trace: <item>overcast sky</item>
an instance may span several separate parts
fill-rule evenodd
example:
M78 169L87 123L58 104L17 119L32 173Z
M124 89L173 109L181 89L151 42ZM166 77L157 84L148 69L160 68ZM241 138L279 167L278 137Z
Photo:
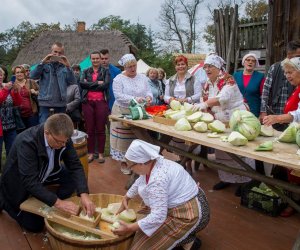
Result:
M87 1L81 0L6 0L1 0L0 15L0 32L3 32L10 28L15 27L23 21L30 21L32 24L45 22L46 23L55 23L60 22L62 25L67 24L73 24L73 20L76 19L86 22L86 27L88 28L102 18L112 15L121 16L122 19L131 21L131 23L136 23L138 22L147 26L147 28L150 24L153 30L159 30L159 25L158 18L161 5L165 0L89 0Z
M161 6L166 0L1 0L0 15L0 32L4 32L18 25L23 21L28 21L32 24L41 23L47 23L47 24L60 22L62 29L65 24L73 24L74 20L85 21L87 30L92 24L97 23L99 19L112 15L119 16L124 20L130 20L131 24L139 23L151 28L154 33L161 31L160 27L159 16ZM200 5L198 13L198 23L196 27L196 31L199 35L208 19L208 13L206 5ZM206 51L209 49L202 39L198 44L197 53Z

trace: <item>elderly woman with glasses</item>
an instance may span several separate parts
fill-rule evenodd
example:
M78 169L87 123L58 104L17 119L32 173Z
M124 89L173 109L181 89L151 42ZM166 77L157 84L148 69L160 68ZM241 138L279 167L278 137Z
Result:
M210 112L214 115L215 119L219 120L225 123L229 122L232 112L237 109L242 110L247 110L247 105L245 105L243 97L233 77L224 71L223 66L225 62L222 58L217 55L213 54L206 57L203 67L207 74L208 80L203 89L203 102L194 106L194 110L198 110L198 109ZM222 171L218 171L221 182L217 183L213 188L215 190L220 190L230 185L230 183L242 183L250 181L250 178L229 173ZM215 151L216 157L216 161L222 163L238 168L242 168L228 156L225 152L218 150ZM246 158L247 163L254 165L254 161L250 159ZM240 185L237 190L236 195L240 196Z
M176 249L176 247L182 246L186 249L199 249L201 242L196 236L196 233L205 228L209 222L210 214L208 203L205 195L203 191L196 183L190 175L178 163L165 159L160 153L160 147L153 145L141 140L134 140L126 152L125 157L131 165L132 170L140 176L128 191L123 199L121 207L118 212L119 213L128 208L128 200L136 196L141 196L145 206L140 211L142 218L132 224L128 224L120 222L121 226L112 232L118 235L123 235L130 232L136 232L135 237L131 246L130 250L145 249L149 250L160 249Z
M115 97L115 101L111 113L114 115L119 115L130 114L129 108L129 104L133 99L139 103L145 103L150 104L153 98L152 92L149 84L148 79L145 75L137 73L137 63L136 59L133 54L126 54L117 62L124 67L124 72L115 77L113 83L113 92ZM120 162L121 164L121 170L123 174L131 174L131 170L127 168L127 166L125 158L125 154L132 140L136 138L134 134L130 128L123 126L121 122L111 122L111 133L110 138L111 154L112 158Z
M261 98L263 87L265 80L264 74L255 70L255 67L259 67L259 62L255 53L249 53L244 56L242 60L242 64L244 67L243 71L238 71L233 74L233 76L244 98L245 103L249 104L250 111L257 117L259 117L260 113L261 102ZM263 162L256 160L255 162L256 166L256 170L260 173L265 174Z
M281 64L285 75L287 79L295 88L292 94L288 99L285 105L284 110L284 114L280 115L269 115L264 117L263 120L264 125L272 125L276 123L282 124L287 123L295 122L300 123L300 57L295 57L291 59L285 59ZM287 207L280 215L283 217L288 217L295 213L295 210L291 207ZM300 185L300 178L295 176L291 174L291 171L288 171L288 181ZM299 195L297 198L294 193L293 198L299 200Z
M251 112L257 117L259 117L260 112L261 96L264 82L265 78L264 79L264 74L253 69L259 66L259 62L257 57L254 53L249 53L244 56L242 60L242 64L245 68L241 71L238 71L233 74L233 76L244 98L244 100L249 106Z

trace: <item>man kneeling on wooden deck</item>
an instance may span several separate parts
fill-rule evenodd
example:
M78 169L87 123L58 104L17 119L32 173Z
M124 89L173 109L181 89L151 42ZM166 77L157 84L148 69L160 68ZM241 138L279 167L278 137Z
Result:
M45 123L28 129L18 135L15 140L7 159L0 182L0 211L3 209L22 226L29 231L36 232L42 231L44 227L44 218L31 213L20 210L19 205L30 196L34 197L45 203L49 206L53 206L61 210L74 214L78 212L79 206L70 201L63 200L69 198L76 189L77 195L81 197L81 203L83 208L90 217L94 213L95 207L88 194L88 187L83 168L70 139L73 133L74 127L71 119L65 114L60 113L50 116ZM54 193L48 190L46 186L50 184L59 184L58 191Z

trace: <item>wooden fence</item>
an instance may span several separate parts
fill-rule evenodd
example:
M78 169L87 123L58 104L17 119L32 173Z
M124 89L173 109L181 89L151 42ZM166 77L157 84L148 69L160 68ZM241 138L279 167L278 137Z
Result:
M231 71L230 69L230 65L234 64L236 60L236 54L235 54L238 49L237 29L236 28L238 20L238 8L236 4L235 8L226 8L223 13L223 9L218 10L214 10L214 19L216 34L216 53L224 59L227 63L226 68L227 71Z
M271 65L276 62L281 60L286 57L286 48L289 41L300 39L300 0L269 0L269 10L268 31L267 56L267 65Z
M240 21L238 21L238 6L236 5L235 7L227 8L223 11L222 9L216 10L214 12L214 19L216 34L216 53L226 60L226 70L229 72L236 71L240 65L242 57L250 51L254 51L260 59L260 63L264 65L266 60L267 30L267 25L268 23L267 18L254 19L243 19Z

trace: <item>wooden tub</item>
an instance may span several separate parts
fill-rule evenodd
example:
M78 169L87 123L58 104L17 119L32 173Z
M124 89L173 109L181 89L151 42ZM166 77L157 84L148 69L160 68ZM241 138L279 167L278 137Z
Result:
M48 237L50 244L51 248L55 250L81 250L85 249L104 250L128 250L133 240L134 233L130 234L126 236L118 237L114 239L97 238L89 239L82 239L68 236L61 232L65 230L72 233L79 233L75 230L67 229L60 225L49 221L46 218L45 221L46 227L48 231ZM111 194L92 194L90 196L93 201L96 205L98 207L104 208L108 206L109 203L121 202L123 196ZM104 231L111 233L108 223L101 221L99 227ZM139 202L132 200L129 204L129 208L133 208L136 212L139 206ZM72 197L68 200L71 200L78 204L80 199L79 197Z

